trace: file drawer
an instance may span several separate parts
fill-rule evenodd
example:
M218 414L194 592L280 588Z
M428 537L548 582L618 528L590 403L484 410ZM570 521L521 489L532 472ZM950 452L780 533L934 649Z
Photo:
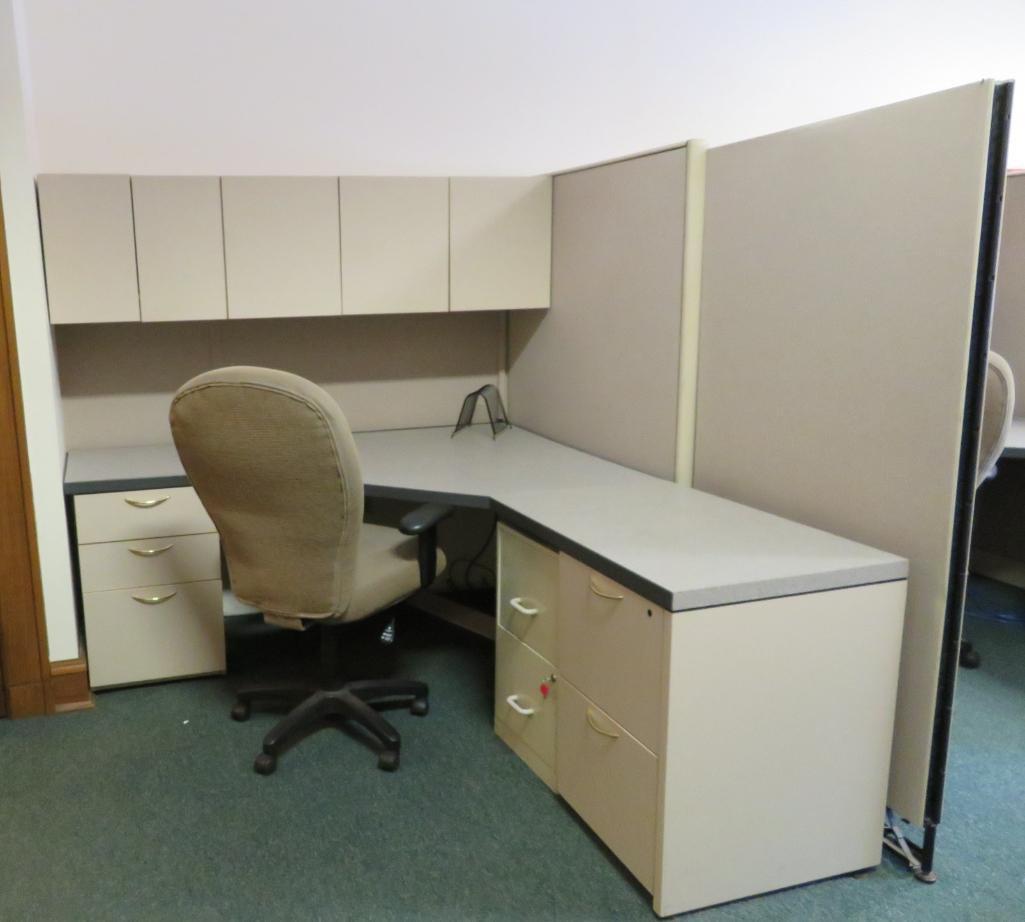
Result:
M657 799L657 757L566 680L561 679L557 702L557 772L559 793L649 892L653 889Z
M216 531L192 486L166 489L90 494L75 496L75 506L78 544L82 544L164 536L206 533Z
M553 665L499 626L496 635L495 715L496 733L548 783L554 787L556 739L556 704L557 692ZM535 763L539 759L549 771L539 770ZM547 697L541 690L543 684L548 687Z
M221 580L216 580L87 593L83 596L90 684L94 688L221 672L225 669Z
M558 585L559 554L500 524L499 531L499 600L498 621L501 626L551 662L556 659L556 616L559 590Z
M201 534L139 539L81 545L79 549L79 564L83 592L91 592L150 585L220 579L220 550L218 533Z
M560 557L560 589L558 623L560 672L654 753L660 750L660 719L662 703L662 661L666 612L563 553Z

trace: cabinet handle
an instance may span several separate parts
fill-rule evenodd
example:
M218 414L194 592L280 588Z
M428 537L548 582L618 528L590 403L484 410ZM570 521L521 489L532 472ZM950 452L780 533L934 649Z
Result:
M507 697L506 701L516 712L524 716L532 716L535 712L534 708L523 707L518 701L518 695L514 694Z
M124 497L124 501L131 506L138 508L152 508L165 502L170 498L167 496L144 500L141 500L128 497Z
M592 709L588 708L586 712L586 718L589 725L594 731L602 735L615 740L620 738L620 733L608 730L600 726L596 722L595 715Z
M623 600L625 596L611 593L601 590L596 584L593 577L590 577L589 586L592 593L602 598L617 601Z
M537 607L529 607L524 604L523 597L514 597L509 600L510 606L519 613L529 617L535 617L541 609Z
M158 555L174 547L174 543L164 546L150 549L140 548L128 548L128 551L133 554L142 557L150 557Z
M150 605L154 605L162 603L174 597L177 593L177 591L173 591L168 594L163 596L156 595L154 596L147 596L133 595L132 598L137 602Z

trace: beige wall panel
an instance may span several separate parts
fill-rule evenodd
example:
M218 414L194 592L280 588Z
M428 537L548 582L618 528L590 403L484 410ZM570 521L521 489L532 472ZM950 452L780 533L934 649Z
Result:
M231 318L337 315L341 313L341 282L338 197L338 179L331 177L223 177L222 186L228 313Z
M954 504L993 90L993 83L979 83L872 111L708 151L694 486L909 558L910 576L889 802L899 813L920 824L923 818L950 560Z
M203 320L227 318L220 184L218 177L147 177L132 177L141 315L143 321Z
M502 177L452 178L450 186L451 256L451 311L519 309L549 307L551 294L551 265L552 177Z
M52 323L89 323L138 320L140 316L133 230L131 188L128 176L74 175L39 175L37 182L45 260L50 318Z
M1009 175L1006 182L1003 220L991 338L991 347L1006 358L1011 367L1018 391L1025 394L1025 173ZM1016 416L1025 417L1025 399L1016 410Z
M664 812L656 911L664 916L879 864L906 583L901 581L689 612L669 617L670 672L667 698L666 741L660 784ZM708 836L708 829L735 830L738 835Z
M361 314L443 312L448 310L449 208L447 178L342 177L340 181L343 314Z
M354 429L372 429L454 424L464 395L486 383L496 383L500 314L477 314L288 319L169 324L123 324L101 327L61 327L56 337L67 449L167 443L172 441L167 419L171 396L182 383L202 371L229 364L252 364L286 369L322 384L340 403Z
M666 479L674 478L676 461L683 270L686 151L682 148L558 176L554 179L552 311L510 316L509 404L511 417L519 425L563 443Z

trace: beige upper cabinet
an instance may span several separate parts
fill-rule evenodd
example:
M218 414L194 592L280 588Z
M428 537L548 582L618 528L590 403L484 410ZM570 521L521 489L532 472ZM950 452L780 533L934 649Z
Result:
M132 183L142 321L170 321L222 319L227 317L221 209L220 180L216 177L132 177Z
M552 185L551 176L503 178L452 178L450 188L451 228L451 278L450 307L452 311L537 308L550 306Z
M138 321L140 317L130 180L126 175L39 175L37 183L45 260L50 319L52 323L73 323Z
M364 314L445 312L449 305L448 255L449 206L447 178L342 177L340 181L343 314Z
M224 240L229 318L341 315L341 283L338 180L332 177L224 177L222 181Z

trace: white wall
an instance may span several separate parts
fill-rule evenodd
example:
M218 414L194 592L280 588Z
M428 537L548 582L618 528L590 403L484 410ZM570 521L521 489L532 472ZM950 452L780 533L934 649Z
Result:
M983 4L937 0L722 2L557 0L106 0L101 2L34 0L25 4L41 171L252 173L540 173L698 136L716 145L985 78L1025 78L1025 1L996 0ZM1025 166L1025 116L1018 116L1010 162Z
M10 0L0 0L0 173L17 342L19 356L30 473L32 481L50 660L74 659L79 653L68 541L62 487L64 453L56 370L48 321L29 134L26 125L16 34L16 12Z

